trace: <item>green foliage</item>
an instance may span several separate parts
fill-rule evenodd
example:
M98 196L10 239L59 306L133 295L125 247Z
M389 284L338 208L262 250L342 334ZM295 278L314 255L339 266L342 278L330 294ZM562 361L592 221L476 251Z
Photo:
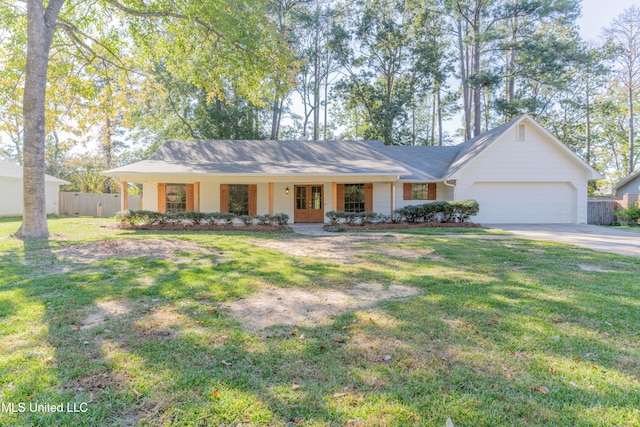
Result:
M444 201L434 202L417 205L411 205L396 210L395 213L404 220L411 223L424 222L441 222L445 223L456 222L467 222L473 216L478 214L479 210L479 204L474 200L460 200L450 202Z
M630 205L627 209L622 209L616 210L615 215L619 219L627 224L637 224L640 220L640 201L634 205Z
M255 222L259 225L267 225L272 224L280 226L286 225L290 217L284 213L277 213L273 215L262 215L250 216L246 215L238 216L234 214L225 212L213 212L209 213L190 211L192 212L162 213L153 211L139 210L129 210L118 212L115 216L115 220L123 224L130 224L135 226L144 225L153 225L176 224L187 226L191 224L196 225L204 224L215 225L233 225L237 220L247 226L251 225Z

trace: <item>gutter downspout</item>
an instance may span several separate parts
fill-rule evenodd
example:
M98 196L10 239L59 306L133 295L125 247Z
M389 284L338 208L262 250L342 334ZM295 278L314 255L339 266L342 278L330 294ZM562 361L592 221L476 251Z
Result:
M453 198L455 199L456 195L456 191L455 193L456 187L456 181L452 179L453 183L446 182L450 180L446 180L446 179L442 182L447 186L452 187L454 191Z

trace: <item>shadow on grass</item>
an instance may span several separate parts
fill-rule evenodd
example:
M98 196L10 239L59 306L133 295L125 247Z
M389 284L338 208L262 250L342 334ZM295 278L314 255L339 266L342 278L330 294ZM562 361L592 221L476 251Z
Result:
M577 271L565 251L517 242L504 247L464 241L435 244L426 239L411 244L431 246L443 261L390 259L375 253L368 263L349 266L299 259L239 242L222 244L230 257L217 264L216 256L195 256L190 264L139 258L103 261L90 266L74 265L71 273L32 277L28 268L5 255L0 260L6 273L0 290L21 297L9 310L30 302L43 309L42 317L33 321L45 325L44 342L54 352L54 362L41 363L42 354L25 352L13 364L0 367L10 377L20 378L15 370L27 371L32 379L42 373L50 379L42 384L31 380L11 387L1 384L9 401L91 402L87 414L1 414L13 425L237 425L291 425L298 423L340 426L357 419L364 425L443 425L449 416L459 425L578 425L611 421L637 421L638 391L637 348L621 344L638 339L637 305L603 294L603 285L588 278L600 276ZM365 279L421 287L423 295L408 301L382 303L377 307L337 316L328 327L273 327L262 333L249 333L217 307L219 303L249 296L265 284L286 287L314 287L349 286ZM55 263L55 255L29 247L24 262ZM587 262L602 263L602 255L580 250L571 254ZM638 298L638 290L626 279L617 284L630 297ZM510 266L530 265L533 271L512 270ZM620 327L614 319L626 319L628 326ZM194 266L205 258L212 262L207 266ZM551 393L536 392L538 386L546 386Z

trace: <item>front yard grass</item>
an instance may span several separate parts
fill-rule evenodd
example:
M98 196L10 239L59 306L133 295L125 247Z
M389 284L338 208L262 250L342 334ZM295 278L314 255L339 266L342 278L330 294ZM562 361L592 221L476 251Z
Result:
M253 244L256 239L281 239L296 244L296 235L201 232L124 231L103 227L105 221L86 218L51 218L49 242L25 242L6 236L20 226L17 219L0 219L0 425L13 426L215 426L258 425L281 426L443 426L449 417L456 426L569 426L640 425L640 260L556 244L515 239L495 240L448 238L444 236L409 236L395 242L380 243L373 252L358 254L350 264L322 258L298 257ZM342 314L319 326L277 326L250 333L222 307L223 303L247 298L266 288L344 289L362 283L411 286L420 290L416 296ZM187 249L161 259L148 252L86 262L79 257L60 258L61 249L130 239L165 239L181 241ZM29 404L75 404L87 412L30 412ZM398 250L429 254L404 259Z

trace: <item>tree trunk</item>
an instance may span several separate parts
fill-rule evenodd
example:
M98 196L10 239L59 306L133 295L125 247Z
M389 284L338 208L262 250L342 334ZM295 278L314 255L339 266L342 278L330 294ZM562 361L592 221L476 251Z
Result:
M586 120L586 162L590 164L591 150L591 125L590 102L590 87L589 76L587 76L585 82L586 80L586 108L585 112Z
M441 94L441 90L440 83L438 83L438 88L436 93L437 99L437 108L438 130L438 146L442 146L443 142L443 132L442 117Z
M633 95L632 80L630 80L628 89L629 105L629 161L628 172L629 174L633 173L635 167L634 162L634 109Z
M473 133L474 137L481 134L481 106L482 86L476 82L476 85L473 89L473 106L474 126ZM480 72L480 35L477 28L474 31L474 39L472 51L473 53L473 65L474 75L478 76Z
M27 35L28 39L23 104L24 138L23 165L23 222L15 234L19 237L28 238L47 238L49 233L47 223L45 193L45 161L44 157L45 147L45 102L49 53L56 26L57 16L65 0L51 0L45 11L42 0L27 0Z
M464 120L465 131L464 138L465 141L471 138L471 133L470 126L471 122L470 113L469 87L468 76L468 68L466 67L464 43L463 40L463 31L462 18L459 18L457 23L458 31L458 43L460 66L460 71L463 88L462 87Z

